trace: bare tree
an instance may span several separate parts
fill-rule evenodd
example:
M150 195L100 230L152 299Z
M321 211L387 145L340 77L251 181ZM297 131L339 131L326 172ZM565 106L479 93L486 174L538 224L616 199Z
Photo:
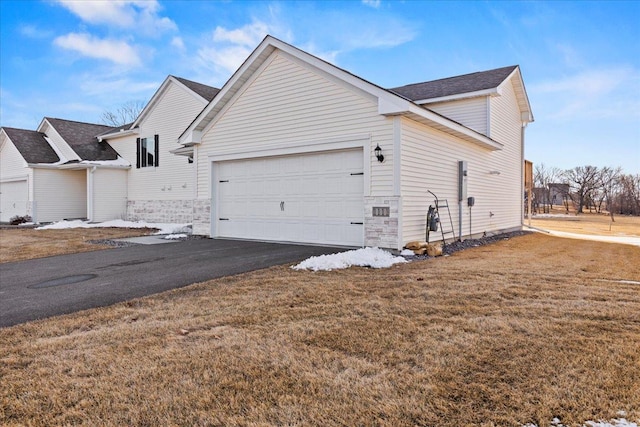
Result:
M600 196L598 206L598 212L600 212L602 203L606 201L606 206L611 217L611 221L614 222L614 211L613 200L612 198L620 177L622 174L622 169L619 167L615 168L609 167L605 167L600 170L599 179L600 183L598 192Z
M631 174L620 175L619 182L619 192L616 198L616 206L619 214L640 215L640 174L633 175Z
M143 101L138 100L136 101L128 101L114 111L106 111L102 113L101 119L103 123L114 127L118 127L131 122L135 121L144 108L145 104Z
M576 214L583 213L583 209L586 203L591 204L593 190L599 187L599 169L595 166L579 166L572 169L565 171L564 176L572 190L571 195L574 202L577 206Z
M543 163L535 164L534 173L534 186L535 186L541 189L542 195L541 199L537 202L542 204L543 213L549 213L552 205L551 194L551 184L556 183L562 175L562 171L555 167L548 167Z

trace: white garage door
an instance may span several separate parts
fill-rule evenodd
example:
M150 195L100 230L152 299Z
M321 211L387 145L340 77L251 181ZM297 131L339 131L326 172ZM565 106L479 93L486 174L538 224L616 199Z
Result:
M28 194L28 187L26 179L19 181L13 181L0 183L0 222L8 222L13 217L17 215L23 216L27 214Z
M363 245L363 219L364 215L363 198L364 181L362 149L264 158L214 163L217 192L216 219L217 235L221 237L356 246Z

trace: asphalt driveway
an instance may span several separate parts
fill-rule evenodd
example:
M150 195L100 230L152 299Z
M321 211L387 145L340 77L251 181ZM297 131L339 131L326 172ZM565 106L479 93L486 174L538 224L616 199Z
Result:
M29 321L111 304L168 290L211 279L298 261L311 256L337 252L345 249L324 247L228 240L202 239L155 245L139 245L123 248L58 256L18 262L0 264L0 328Z

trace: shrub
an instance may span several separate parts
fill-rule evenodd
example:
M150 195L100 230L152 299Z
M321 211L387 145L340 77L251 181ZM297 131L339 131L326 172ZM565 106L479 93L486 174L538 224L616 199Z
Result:
M11 225L17 225L29 222L33 221L32 220L32 219L29 215L19 216L21 215L17 215L9 219L10 226Z

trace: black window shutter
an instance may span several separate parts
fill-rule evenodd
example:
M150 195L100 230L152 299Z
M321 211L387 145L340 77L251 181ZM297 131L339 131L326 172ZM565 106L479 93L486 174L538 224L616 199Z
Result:
M156 167L159 166L159 136L157 133L155 136L154 134L155 147L155 151L154 155L155 161L155 165Z
M137 152L136 161L136 168L140 168L141 147L141 140L140 138L136 138L137 149L136 154Z

